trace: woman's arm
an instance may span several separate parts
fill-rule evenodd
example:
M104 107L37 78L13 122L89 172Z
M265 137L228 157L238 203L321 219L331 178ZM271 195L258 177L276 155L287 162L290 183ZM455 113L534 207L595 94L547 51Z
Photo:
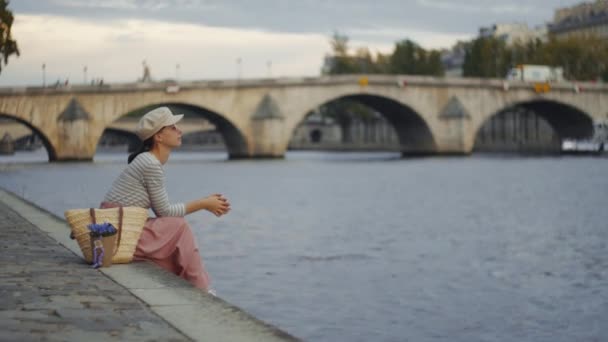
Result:
M146 167L144 171L144 182L149 196L151 208L158 217L167 216L183 216L187 214L186 206L182 203L170 204L165 185L164 173L159 163L158 165L151 164Z
M164 174L162 168L160 165L150 165L144 172L145 185L150 197L151 207L157 216L183 216L201 210L207 210L219 217L227 213L230 209L230 203L220 194L214 194L210 196L191 201L185 204L170 204L165 186Z
M230 205L226 198L225 198L220 194L213 194L213 195L186 203L186 215L199 210L207 210L219 217L227 213L230 209Z

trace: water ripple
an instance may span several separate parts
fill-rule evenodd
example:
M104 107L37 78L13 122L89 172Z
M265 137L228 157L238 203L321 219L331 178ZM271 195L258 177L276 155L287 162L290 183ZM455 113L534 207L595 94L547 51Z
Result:
M310 262L327 262L331 261L354 260L365 260L372 259L372 257L366 254L337 254L339 255L317 256L302 255L295 258L299 261Z

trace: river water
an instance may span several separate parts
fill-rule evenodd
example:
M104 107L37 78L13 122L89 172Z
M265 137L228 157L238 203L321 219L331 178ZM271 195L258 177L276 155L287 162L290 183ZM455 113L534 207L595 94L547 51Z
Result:
M606 341L608 336L608 157L544 157L540 158L484 156L445 158L402 159L394 153L351 153L291 152L283 160L261 161L227 161L224 153L175 153L165 167L171 200L189 200L219 191L231 200L233 211L220 219L201 211L189 217L218 296L307 341ZM0 158L0 185L61 216L66 208L97 206L111 183L125 165L126 154L98 154L93 163L22 163L31 160L45 160L44 152Z

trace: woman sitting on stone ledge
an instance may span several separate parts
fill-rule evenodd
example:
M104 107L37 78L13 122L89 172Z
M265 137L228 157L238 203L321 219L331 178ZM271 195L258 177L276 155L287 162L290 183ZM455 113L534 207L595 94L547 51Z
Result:
M149 260L167 270L184 278L197 287L209 291L209 279L192 232L184 216L199 210L207 210L219 217L229 212L231 204L220 194L215 194L186 203L170 204L166 190L164 173L162 166L167 162L172 149L180 146L182 133L176 125L183 115L174 115L168 107L160 107L145 114L138 123L136 133L142 141L140 148L129 156L128 165L115 181L101 204L102 208L121 206L133 206L152 209L157 218L149 218L143 230L134 255L134 260Z

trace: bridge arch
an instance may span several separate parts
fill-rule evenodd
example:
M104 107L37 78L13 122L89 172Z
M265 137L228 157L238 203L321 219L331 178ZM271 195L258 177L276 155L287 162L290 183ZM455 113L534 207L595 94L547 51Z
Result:
M590 137L593 133L593 118L586 112L572 105L567 104L554 100L535 100L518 103L517 105L532 111L547 121L555 130L561 138L565 138L580 139Z
M215 145L214 147L224 146L223 138L218 136L215 130L202 129L188 132L187 133L183 133L182 138L183 141L189 140L198 141L204 144L210 144Z
M568 138L573 139L581 139L590 137L593 133L593 117L583 110L573 105L568 104L552 99L533 99L513 102L488 116L475 127L473 136L477 139L481 130L491 120L510 111L514 111L518 108L521 108L536 115L548 123L557 135L560 140Z
M385 95L375 94L369 91L362 91L358 92L346 92L330 97L322 97L308 105L304 110L300 110L296 120L288 129L290 139L294 135L298 125L313 111L317 108L331 102L344 99L358 102L368 107L381 114L393 127L398 137L401 151L403 155L422 155L435 153L437 150L437 146L434 135L429 125L422 114L412 106L405 104L398 100Z
M215 126L217 131L221 134L228 152L230 158L236 158L248 155L247 141L243 133L232 121L221 114L217 113L199 105L183 102L161 102L154 104L149 104L141 107L133 108L117 117L116 120L125 116L131 113L144 114L151 109L162 106L168 106L175 114L183 114L187 117L192 116L196 116L203 117Z
M48 161L52 162L57 160L57 152L55 147L50 141L47 135L40 129L29 122L17 116L4 113L0 113L0 118L6 118L14 120L19 123L22 124L32 130L33 134L37 135L41 139L42 143L45 148L47 152L48 157Z
M127 141L128 147L129 152L133 151L139 146L140 140L138 136L134 133L127 130L119 129L117 128L107 127L100 138L97 148L100 144L103 145L104 136L110 135L111 136L118 136L123 137Z

